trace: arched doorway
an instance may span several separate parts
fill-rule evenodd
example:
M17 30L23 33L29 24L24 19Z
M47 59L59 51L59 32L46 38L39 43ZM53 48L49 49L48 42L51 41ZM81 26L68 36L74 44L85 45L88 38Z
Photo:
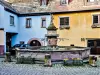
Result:
M32 40L30 43L30 46L41 46L41 43L40 42L36 40Z
M43 44L40 40L36 38L33 38L29 40L28 43L30 46L43 46Z

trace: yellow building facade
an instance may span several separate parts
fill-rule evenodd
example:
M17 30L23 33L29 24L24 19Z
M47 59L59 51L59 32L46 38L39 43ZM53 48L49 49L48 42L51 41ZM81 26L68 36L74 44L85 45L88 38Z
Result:
M61 46L68 46L72 45L76 46L87 47L88 40L100 39L100 31L99 24L97 25L99 26L94 28L92 27L93 23L93 15L97 15L100 14L100 10L96 11L98 10L94 11L83 11L73 12L75 11L71 12L58 13L54 13L53 15L54 19L53 21L55 26L58 28L57 33L59 34L59 38L62 38L62 40L58 40L58 45ZM60 17L69 17L69 27L71 27L67 29L65 28L61 29L60 26ZM98 21L100 20L98 16Z

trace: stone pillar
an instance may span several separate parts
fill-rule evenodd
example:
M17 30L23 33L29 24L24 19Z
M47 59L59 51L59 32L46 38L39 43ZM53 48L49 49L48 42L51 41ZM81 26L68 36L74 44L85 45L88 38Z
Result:
M45 57L45 62L44 66L49 67L53 66L52 65L51 60L51 55L50 54L46 54Z
M48 28L47 29L47 34L45 36L47 37L48 41L48 46L55 47L57 46L57 38L59 35L57 33L57 29L54 25L53 20L53 15L51 15L51 22Z
M6 52L5 55L5 62L11 62L11 57L10 52Z

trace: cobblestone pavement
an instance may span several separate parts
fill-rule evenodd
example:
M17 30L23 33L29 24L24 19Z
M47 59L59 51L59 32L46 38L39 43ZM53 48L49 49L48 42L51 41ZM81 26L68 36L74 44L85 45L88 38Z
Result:
M54 67L43 67L43 65L39 64L15 64L15 62L7 63L1 61L1 58L0 61L0 75L100 75L100 67L96 67L86 66L79 66L75 67L77 66L70 67L66 66L67 67L60 65L62 64L57 64L52 66Z

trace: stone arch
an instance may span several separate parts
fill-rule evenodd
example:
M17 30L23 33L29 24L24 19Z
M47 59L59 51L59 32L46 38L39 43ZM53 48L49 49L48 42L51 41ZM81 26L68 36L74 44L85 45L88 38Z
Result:
M33 38L29 40L27 44L31 45L32 47L32 45L33 40L36 44L37 42L37 45L33 44L33 46L43 46L43 44L41 40L37 38Z

